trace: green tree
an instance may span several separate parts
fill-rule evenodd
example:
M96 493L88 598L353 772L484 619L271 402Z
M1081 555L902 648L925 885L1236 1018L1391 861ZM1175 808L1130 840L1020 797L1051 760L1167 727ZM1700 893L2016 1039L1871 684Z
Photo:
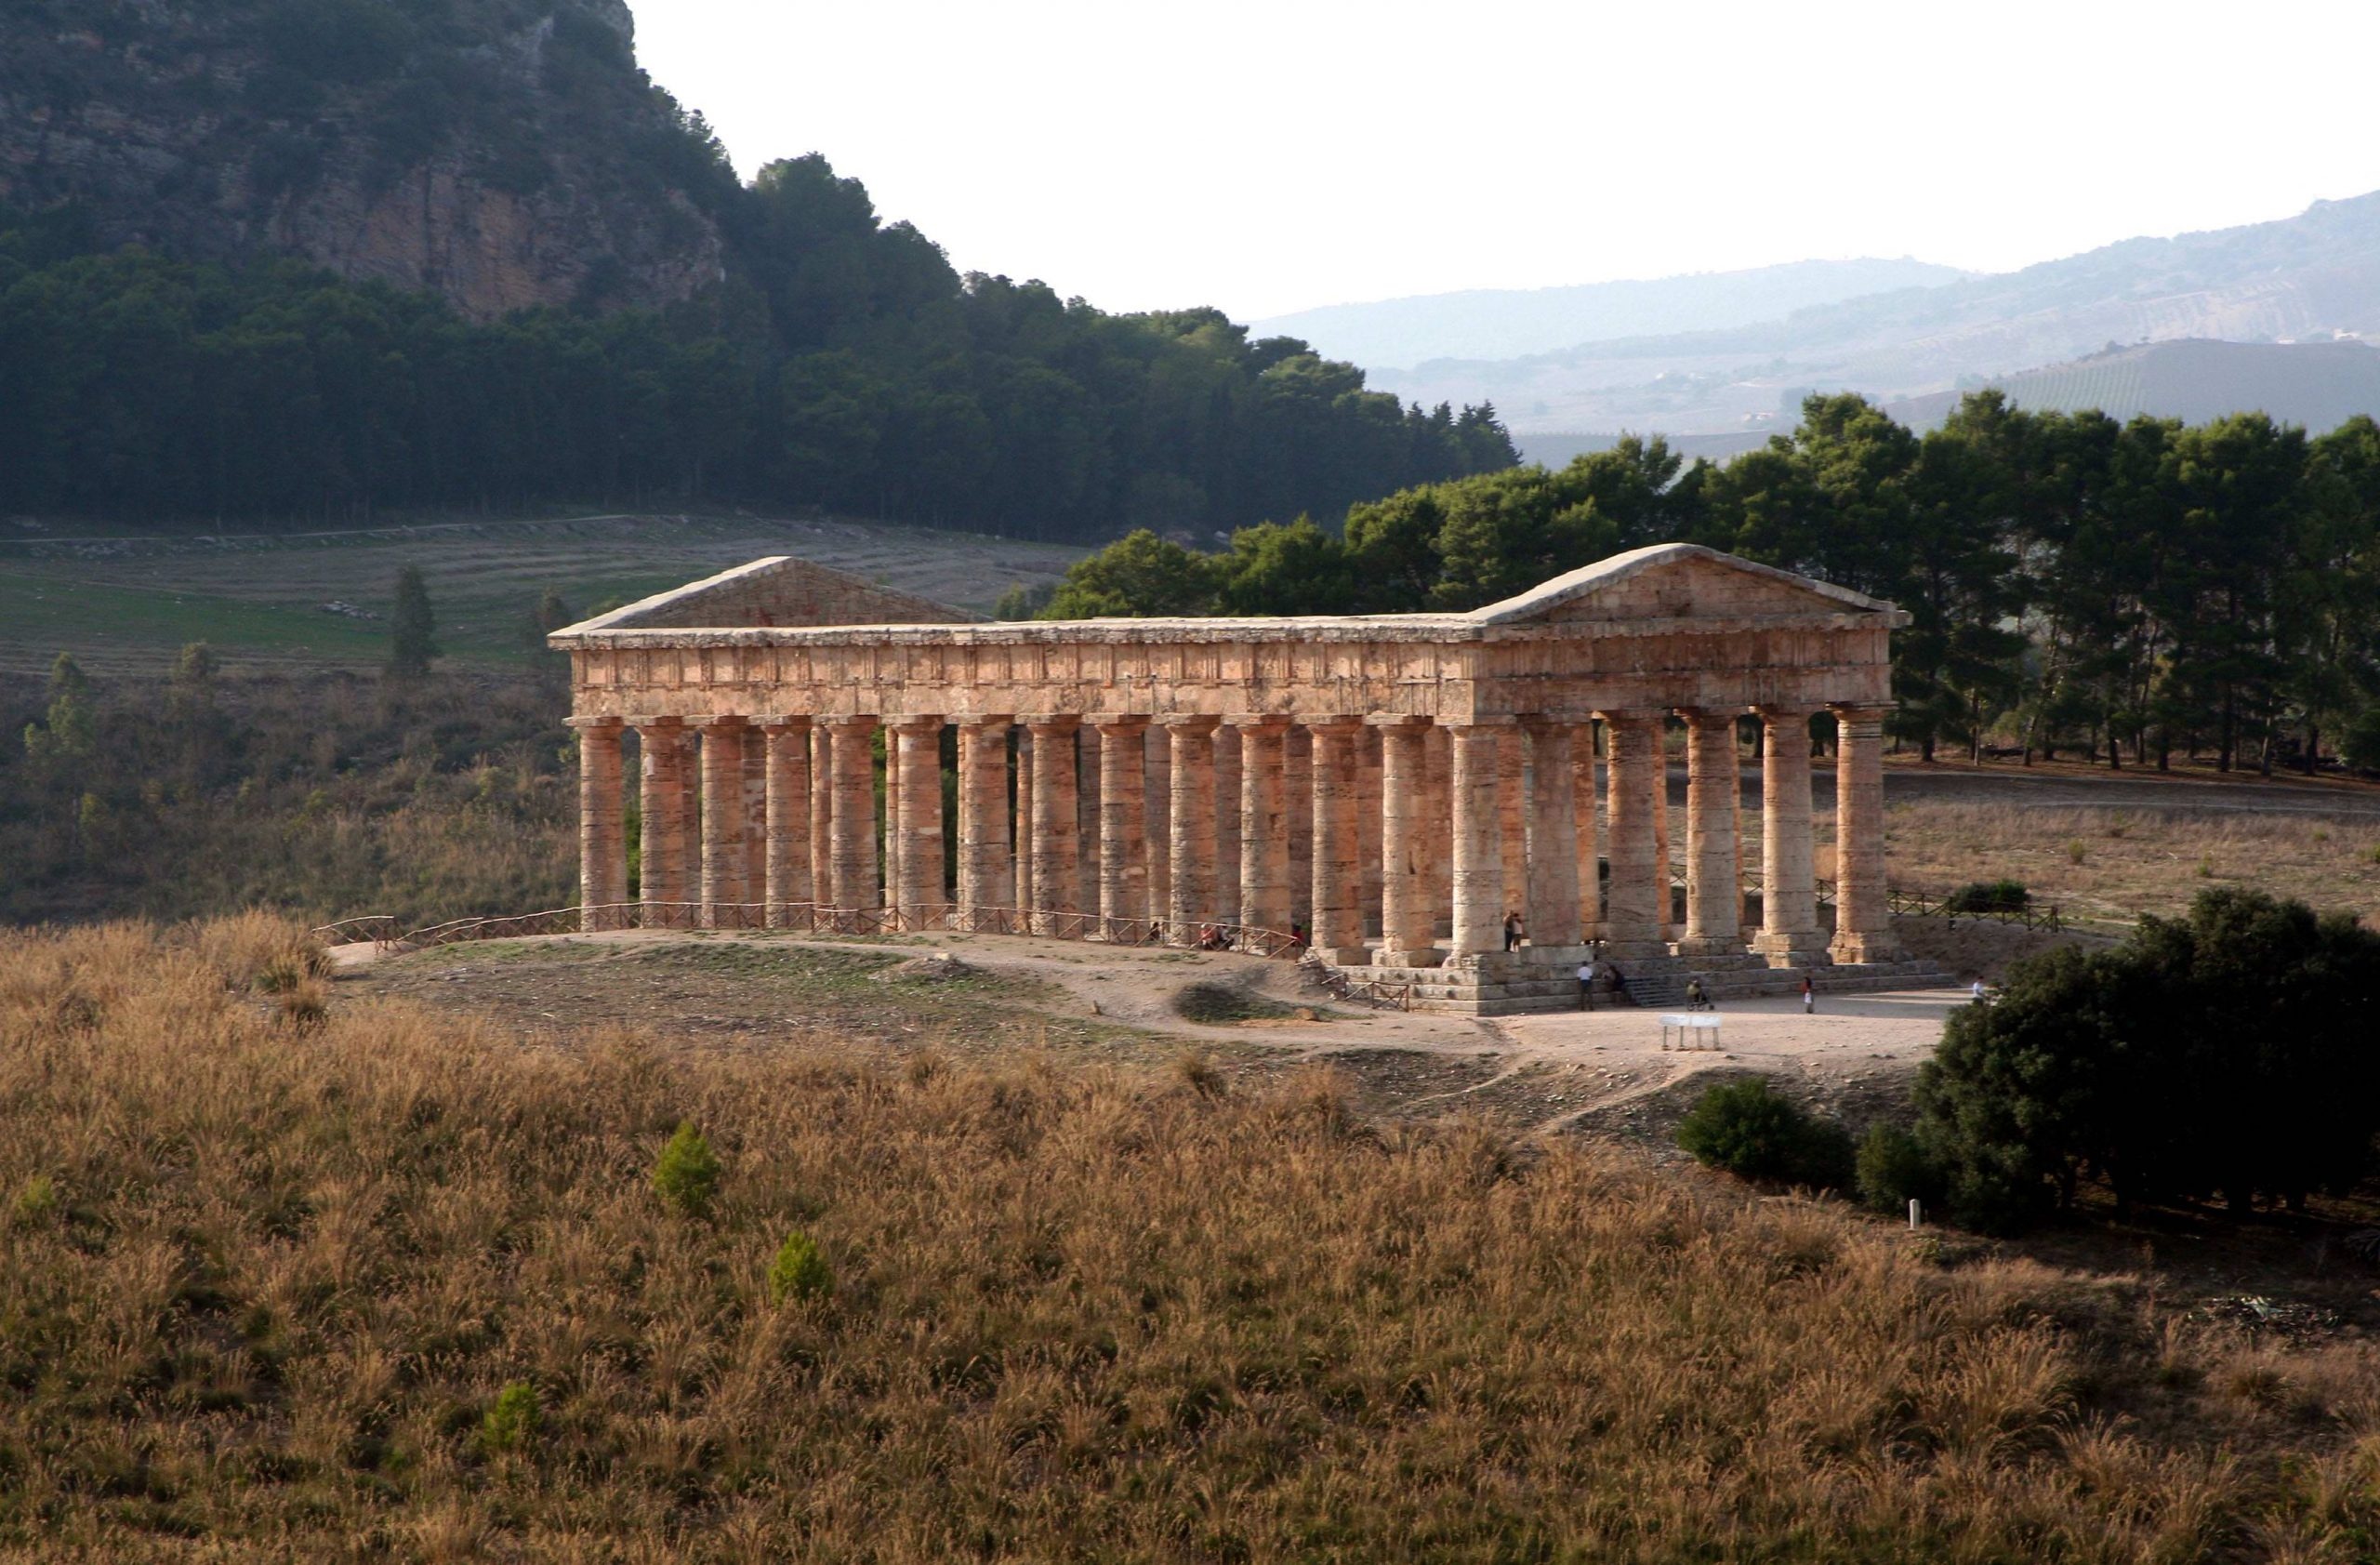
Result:
M89 680L72 657L61 651L54 661L48 682L48 699L44 723L26 726L22 737L29 758L36 762L73 762L91 756L97 741L97 723Z
M1197 616L1211 612L1215 594L1214 568L1207 557L1144 529L1133 532L1070 567L1051 599L1037 617L1045 619L1078 619L1108 617L1156 617Z
M418 567L409 564L402 568L397 577L391 617L391 653L387 671L396 679L415 679L428 674L433 659L442 655L433 639L434 617L424 580Z

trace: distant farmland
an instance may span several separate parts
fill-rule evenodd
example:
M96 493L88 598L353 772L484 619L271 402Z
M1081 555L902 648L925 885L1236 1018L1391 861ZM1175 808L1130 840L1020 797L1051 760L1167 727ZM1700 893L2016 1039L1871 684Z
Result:
M2353 341L2285 344L2186 340L2137 345L1993 380L2022 409L2072 413L2096 409L2122 421L2142 415L2202 423L2241 411L2264 411L2276 419L2323 433L2360 413L2380 415L2380 350ZM1943 392L1888 405L1894 417L1919 428L1936 426L1955 407L1963 392Z
M95 672L160 672L181 643L207 640L234 666L294 670L373 668L387 657L387 609L397 570L410 563L424 571L438 617L438 641L454 664L518 667L528 657L527 622L545 590L556 590L575 612L648 594L765 554L791 553L963 608L986 612L1010 586L1054 581L1081 550L994 537L861 523L669 516L613 516L461 523L284 534L112 536L62 524L49 531L20 524L0 535L0 674L42 670L64 649Z

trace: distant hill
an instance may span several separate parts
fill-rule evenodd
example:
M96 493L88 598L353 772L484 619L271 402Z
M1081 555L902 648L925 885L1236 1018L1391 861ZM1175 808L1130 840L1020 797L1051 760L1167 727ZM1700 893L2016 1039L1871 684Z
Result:
M2206 338L2262 344L2380 335L2380 193L2316 205L2294 219L2175 237L2135 239L2024 270L1816 305L1770 321L1692 332L1618 338L1533 356L1428 363L1375 376L1381 386L1423 403L1491 399L1517 433L1623 428L1675 433L1740 431L1790 420L1809 390L1852 389L1886 401L1907 400L2096 355L2113 346Z
M2239 411L2262 411L2281 421L2324 432L2359 413L2380 411L2380 349L2357 341L2290 344L2243 343L2194 339L2120 349L1995 380L2016 405L2028 410L2074 412L2096 408L2122 420L2141 414L2199 423ZM1894 417L1916 428L1933 427L1949 415L1963 393L1951 391L1887 405Z
M1603 338L1681 332L1758 323L1814 306L1895 289L1950 283L1974 274L1911 259L1857 259L1843 260L1808 260L1751 270L1524 290L1477 290L1326 306L1251 323L1255 334L1300 337L1329 356L1373 367L1411 365L1437 358L1494 359L1545 352Z

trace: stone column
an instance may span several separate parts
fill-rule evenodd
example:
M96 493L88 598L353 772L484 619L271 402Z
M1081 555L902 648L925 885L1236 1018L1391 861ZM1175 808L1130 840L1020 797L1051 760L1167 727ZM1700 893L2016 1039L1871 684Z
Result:
M891 724L888 770L899 772L898 808L889 824L888 838L897 834L900 846L894 900L906 927L923 927L935 921L947 902L945 886L943 801L940 769L941 737L944 721L940 716L914 716Z
M810 729L810 882L813 902L821 906L833 904L834 874L832 854L832 789L833 766L831 732L824 723L813 723Z
M651 928L683 926L690 922L681 906L688 901L686 763L691 735L675 717L638 724L641 753L641 830L640 872L641 927Z
M1148 855L1145 829L1146 719L1138 717L1095 719L1100 765L1098 842L1099 912L1110 925L1104 932L1109 939L1137 944L1144 937L1148 910Z
M1377 962L1391 968L1435 966L1444 959L1435 944L1431 862L1447 848L1442 829L1434 829L1424 809L1428 794L1424 738L1426 718L1378 719L1383 745L1382 821L1383 885L1382 944Z
M741 717L716 717L701 721L701 926L707 929L740 927L740 913L735 905L742 899L746 881L745 738L747 725Z
M1606 725L1608 762L1606 855L1609 869L1604 917L1605 937L1610 956L1633 959L1667 953L1660 936L1653 802L1660 714L1644 710L1606 710L1599 715Z
M1676 938L1674 870L1670 827L1669 764L1667 758L1667 714L1656 713L1653 720L1652 802L1657 873L1657 904L1661 939L1666 942Z
M1434 723L1424 733L1422 816L1431 840L1441 845L1427 856L1425 895L1431 913L1430 928L1433 939L1452 937L1452 834L1453 830L1451 737L1450 729Z
M1450 787L1454 815L1452 886L1453 895L1452 950L1457 961L1501 951L1504 918L1509 909L1504 883L1503 825L1503 725L1494 723L1449 723L1452 741Z
M1567 723L1540 719L1523 723L1528 763L1528 828L1525 869L1527 879L1527 926L1532 946L1572 947L1584 943L1580 926L1572 727Z
M1033 742L1031 832L1033 931L1050 936L1061 934L1060 914L1081 910L1077 872L1078 862L1075 745L1073 741L1078 719L1071 715L1045 715L1024 719Z
M830 796L830 901L836 908L854 912L872 912L879 908L872 740L877 720L873 715L839 717L821 720L830 734L830 769L826 789Z
M738 900L755 906L766 903L768 749L763 732L751 726L745 736L743 791L744 837L743 858L745 871Z
M958 899L961 924L977 928L986 910L1008 906L1012 891L1008 788L1008 720L1007 716L968 719L959 724L959 850Z
M1216 851L1212 736L1219 723L1214 717L1188 716L1164 719L1170 744L1169 937L1180 944L1195 944L1200 923L1215 919L1213 861Z
M1582 940L1600 937L1604 917L1600 861L1601 827L1596 774L1595 726L1592 721L1574 724L1571 744L1574 767L1572 786L1578 890Z
M573 717L566 721L578 736L581 777L580 793L581 870L579 887L582 931L590 933L625 926L626 874L622 722L615 717Z
M1292 921L1288 780L1285 751L1289 721L1280 717L1246 717L1232 720L1238 737L1241 785L1237 803L1239 849L1237 922L1250 928L1286 933Z
M1021 919L1028 920L1034 905L1035 867L1033 857L1034 783L1033 736L1021 721L1015 731L1012 904Z
M1887 886L1882 771L1883 727L1889 707L1844 705L1833 708L1839 736L1835 778L1837 818L1836 930L1829 952L1836 962L1861 963L1898 962L1905 956L1892 930Z
M813 901L810 833L812 802L810 763L812 724L806 717L771 719L763 723L765 831L763 890L769 928L792 927L795 907Z
M1143 915L1156 922L1170 917L1170 843L1171 739L1168 728L1153 723L1148 729L1144 755L1144 826L1147 902Z
M1311 925L1310 888L1313 855L1311 811L1300 808L1288 811L1285 847L1288 880L1287 918ZM1311 739L1307 730L1300 725L1289 727L1283 738L1283 766L1286 798L1300 801L1310 799L1313 772Z
M1078 887L1081 911L1093 911L1098 906L1102 862L1101 854L1103 811L1101 732L1088 719L1078 723L1074 738L1077 789Z
M1227 922L1238 919L1240 904L1240 829L1241 766L1240 735L1237 728L1226 723L1219 726L1212 738L1214 790L1217 813L1214 861L1214 884L1210 911L1214 920Z
M897 736L890 723L885 726L882 765L879 849L881 859L882 907L897 913L903 905L900 894L902 841L899 828L902 776L897 756Z
M1352 743L1356 755L1358 784L1355 797L1353 818L1357 835L1356 856L1361 872L1357 905L1357 939L1347 943L1355 946L1382 930L1383 860L1381 843L1382 781L1382 732L1368 724L1357 727ZM1317 749L1314 770L1317 793L1324 779ZM1319 886L1321 849L1317 840L1315 885ZM1322 921L1321 904L1316 903L1315 926L1318 932Z
M1312 848L1310 946L1323 961L1339 964L1366 964L1370 959L1365 941L1363 845L1357 816L1363 806L1363 769L1357 756L1365 747L1367 728L1349 720L1309 725L1312 778L1309 801ZM1300 801L1290 798L1289 808L1298 809Z
M1763 927L1752 946L1775 966L1810 965L1825 960L1816 913L1808 723L1811 708L1757 707L1763 725Z
M1739 855L1735 835L1739 779L1735 709L1681 710L1687 728L1688 788L1686 808L1686 922L1678 948L1682 956L1709 959L1740 956L1745 949L1739 922Z

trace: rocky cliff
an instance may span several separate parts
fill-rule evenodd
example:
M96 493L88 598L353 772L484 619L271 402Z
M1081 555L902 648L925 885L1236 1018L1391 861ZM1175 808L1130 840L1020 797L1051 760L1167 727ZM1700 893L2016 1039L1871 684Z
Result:
M630 16L623 0L15 0L0 12L0 203L24 210L69 205L106 245L139 243L197 259L297 256L348 276L439 291L478 319L537 304L662 304L684 298L723 274L720 219L732 196L734 177L708 131L636 69Z

